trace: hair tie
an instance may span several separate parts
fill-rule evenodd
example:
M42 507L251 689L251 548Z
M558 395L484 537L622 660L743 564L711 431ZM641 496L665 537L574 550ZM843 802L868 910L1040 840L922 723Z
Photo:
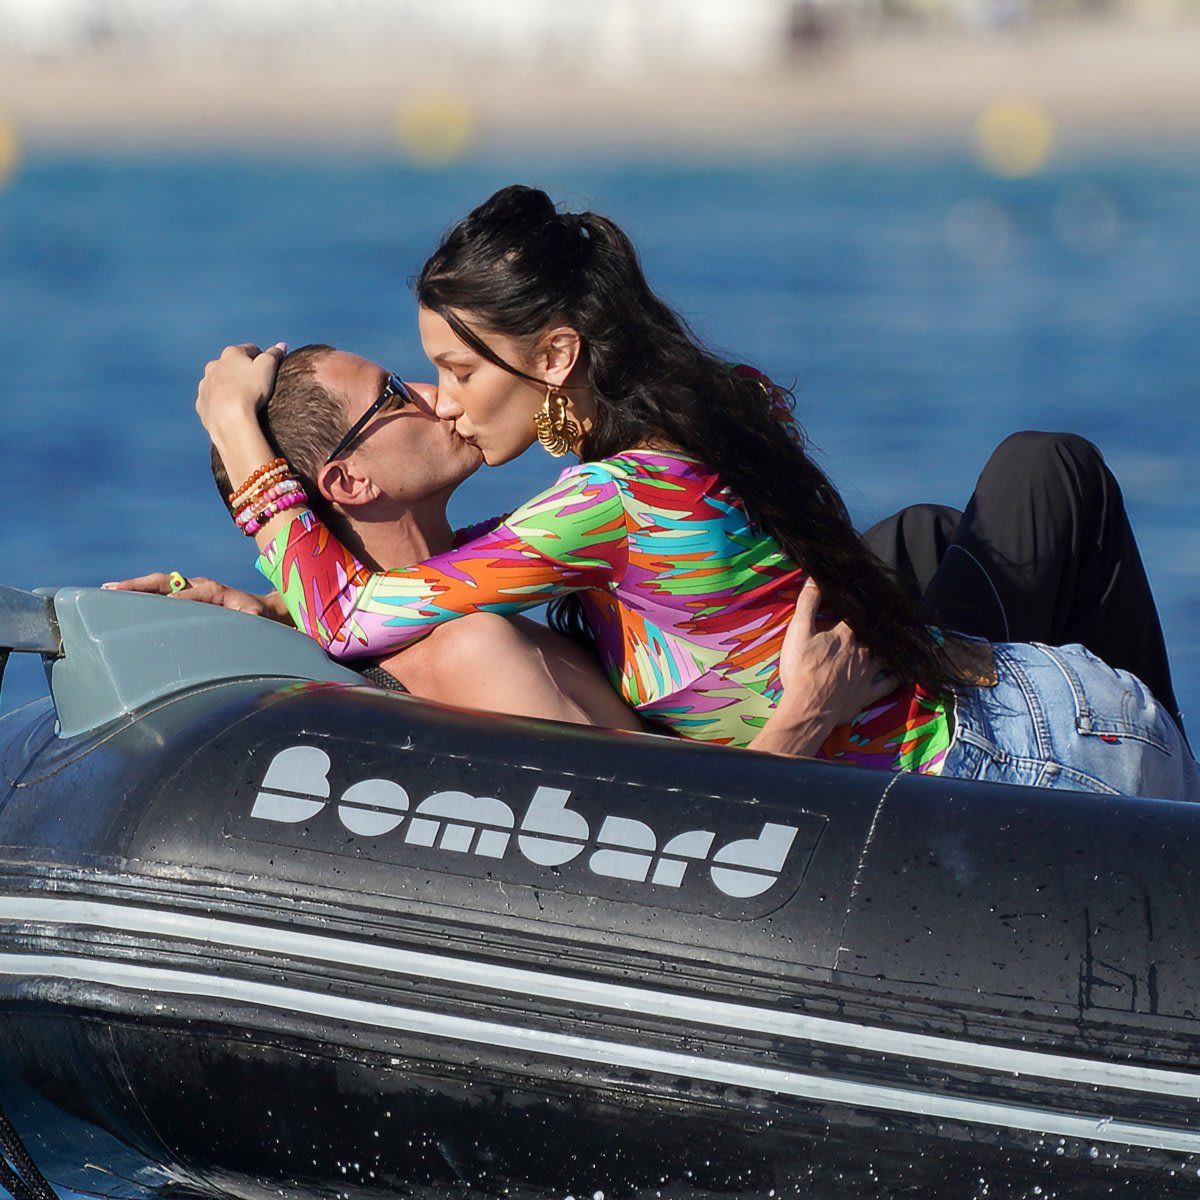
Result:
M584 214L571 212L559 214L566 230L572 231L578 236L590 240L590 234L584 223Z

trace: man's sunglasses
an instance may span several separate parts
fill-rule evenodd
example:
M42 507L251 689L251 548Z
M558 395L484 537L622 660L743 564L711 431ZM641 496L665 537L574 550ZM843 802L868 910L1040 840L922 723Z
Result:
M370 421L377 415L396 411L408 404L417 402L419 398L395 373L391 373L380 395L352 425L327 458L324 465L328 465L341 455L354 440L358 437Z

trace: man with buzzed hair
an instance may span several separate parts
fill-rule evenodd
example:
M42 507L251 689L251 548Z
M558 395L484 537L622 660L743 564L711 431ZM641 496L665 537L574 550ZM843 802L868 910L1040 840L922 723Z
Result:
M317 379L317 366L321 359L335 353L334 347L324 344L309 344L289 353L281 360L275 391L265 406L262 423L272 442L289 461L308 494L319 499L316 476L347 426L346 398L335 392ZM212 471L223 501L227 502L233 486L214 446L211 452Z
M261 419L269 440L301 478L312 508L359 560L376 570L407 566L451 549L457 540L446 513L451 493L483 464L482 454L433 413L434 388L420 384L406 385L410 400L394 411L383 411L329 461L345 434L379 397L393 376L381 365L326 345L308 345L285 355ZM467 707L626 729L648 728L611 688L586 650L534 621L479 612L439 627L422 641L381 661L380 666L406 689L424 698ZM253 595L195 576L179 595L291 623L279 594ZM122 582L123 589L170 593L167 575L155 574ZM214 448L212 469L225 506L233 487Z

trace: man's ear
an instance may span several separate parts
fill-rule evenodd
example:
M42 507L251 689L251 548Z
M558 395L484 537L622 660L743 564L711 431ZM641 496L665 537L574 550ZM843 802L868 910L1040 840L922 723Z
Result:
M378 498L379 490L370 478L357 472L347 460L340 459L322 467L315 478L319 492L325 500L344 509L353 508Z
M578 332L570 326L559 326L546 331L539 340L539 364L542 376L548 383L556 387L563 386L579 362L583 351L583 341Z

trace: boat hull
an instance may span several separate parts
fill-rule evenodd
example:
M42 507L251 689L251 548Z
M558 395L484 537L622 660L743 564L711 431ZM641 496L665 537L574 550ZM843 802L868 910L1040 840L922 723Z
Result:
M48 704L0 721L0 1035L3 1103L54 1183L97 1192L106 1171L146 1194L279 1195L709 1196L962 1194L1021 1195L1049 1181L1061 1194L1104 1194L1121 1185L1190 1195L1200 1160L1200 1069L1194 999L1200 992L1200 929L1191 877L1200 813L1190 806L890 776L850 768L447 710L369 688L257 679L186 691L77 738L57 737Z

